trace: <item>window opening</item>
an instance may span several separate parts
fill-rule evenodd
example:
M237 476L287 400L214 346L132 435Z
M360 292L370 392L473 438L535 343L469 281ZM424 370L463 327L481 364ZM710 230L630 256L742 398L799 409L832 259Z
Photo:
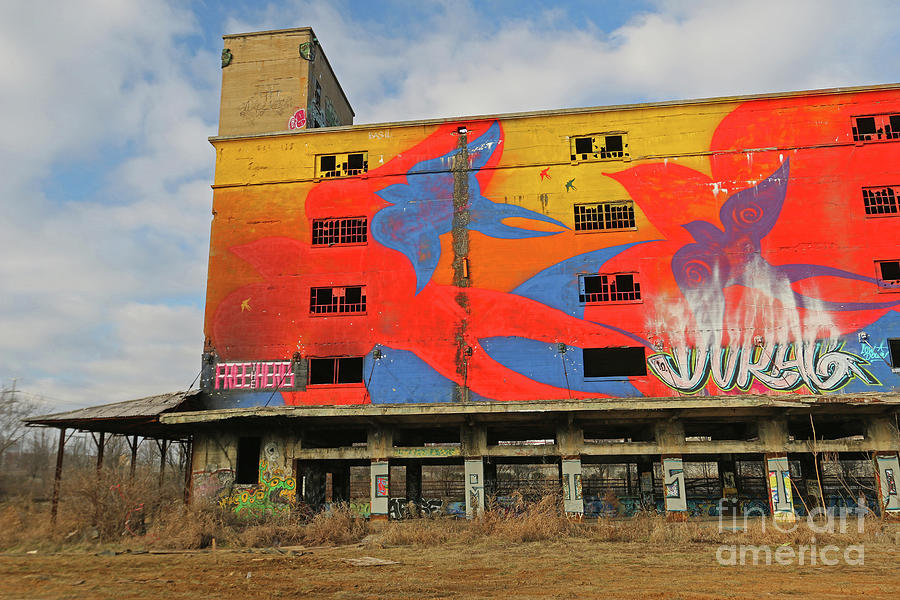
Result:
M579 283L579 301L583 303L628 302L641 300L640 285L635 279L635 274L621 274L581 275Z
M610 202L587 204L574 204L574 225L575 231L590 231L611 230L632 229L636 228L635 216L633 202L629 201Z
M884 187L869 187L862 190L866 215L885 215L898 214L897 196L900 191L896 186L886 186Z
M237 466L235 478L235 483L240 484L257 484L259 477L259 467L261 438L257 437L240 437L238 441L237 458L236 462Z
M331 287L311 288L310 297L310 314L321 314L362 313L366 311L366 298L364 286L350 286L348 287Z
M367 217L354 217L341 219L313 219L312 230L312 245L317 246L349 245L367 243Z
M359 383L363 383L363 357L339 357L335 358L309 358L309 385L329 385Z
M642 376L647 375L645 355L645 349L641 347L610 347L606 348L583 348L584 375L586 378L595 377L634 376Z

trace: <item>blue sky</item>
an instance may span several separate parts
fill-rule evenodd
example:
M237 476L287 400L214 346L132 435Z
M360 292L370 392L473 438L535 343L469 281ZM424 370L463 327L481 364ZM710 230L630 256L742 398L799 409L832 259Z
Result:
M48 399L49 409L92 405L187 388L199 371L214 154L206 138L216 133L219 97L221 34L312 25L356 112L358 123L896 82L900 81L900 40L895 32L900 10L895 2L779 1L573 1L554 4L531 1L246 2L135 0L42 1L0 4L0 48L6 59L0 74L0 160L4 170L0 183L0 282L0 382Z

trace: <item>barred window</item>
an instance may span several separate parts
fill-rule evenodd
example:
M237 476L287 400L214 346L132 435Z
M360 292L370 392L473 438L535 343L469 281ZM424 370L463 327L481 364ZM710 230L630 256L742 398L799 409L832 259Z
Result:
M314 219L312 225L312 245L317 246L349 245L367 243L367 217L353 217L338 219Z
M641 300L640 285L635 279L635 274L617 274L583 275L579 277L579 301L586 304L612 302L628 302Z
M630 229L636 228L634 208L633 200L609 202L587 204L574 204L574 231L596 231Z
M900 114L881 114L877 115L852 117L852 132L854 141L860 142L875 141L900 140Z
M317 156L316 168L316 177L323 178L335 178L359 175L368 171L368 152L356 152L354 153L327 155L321 155Z
M357 383L363 383L363 357L336 357L332 358L309 358L309 385L327 385Z
M351 286L349 287L329 287L311 288L310 297L310 314L329 314L362 313L366 311L366 298L364 286Z
M607 133L587 136L570 137L571 161L613 160L620 159L628 156L628 146L624 133Z
M870 187L862 189L865 211L865 215L894 215L898 214L898 209L897 196L900 195L900 186L887 186L885 187Z

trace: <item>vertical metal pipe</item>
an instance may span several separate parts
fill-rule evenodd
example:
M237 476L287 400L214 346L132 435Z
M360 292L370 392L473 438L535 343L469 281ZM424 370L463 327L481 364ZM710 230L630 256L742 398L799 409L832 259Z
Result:
M57 519L61 478L62 473L66 428L60 428L58 448L56 465L52 495L51 506L51 525L55 525Z

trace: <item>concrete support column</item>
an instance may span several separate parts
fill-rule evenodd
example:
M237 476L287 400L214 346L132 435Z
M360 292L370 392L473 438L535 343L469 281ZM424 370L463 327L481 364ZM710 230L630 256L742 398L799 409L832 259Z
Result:
M685 521L688 517L682 456L678 455L662 455L663 487L667 520L674 521Z
M788 459L786 453L773 453L765 455L765 460L767 476L767 484L769 491L770 507L774 521L785 522L794 522L796 518L793 505L793 497Z
M326 489L326 473L322 466L311 461L304 463L302 467L303 487L303 500L312 510L317 511L321 509L325 503Z
M875 457L875 468L879 502L883 515L887 518L900 519L900 496L898 496L898 479L900 479L900 461L896 452L878 452Z
M897 452L900 448L900 437L894 423L893 419L886 417L873 417L866 423L866 433L865 437L870 449L876 451Z
M489 459L484 462L484 480L485 496L487 497L496 495L498 490L497 479L497 463Z
M349 464L345 465L341 464L332 470L332 502L350 502L350 491L351 469Z
M580 456L562 457L562 466L561 471L563 491L564 511L575 516L583 516L584 510L584 506L582 488L582 466Z
M645 510L655 508L653 460L647 456L642 456L637 458L637 472L639 484L639 492L641 505Z
M422 499L422 463L417 461L413 462L412 461L405 464L406 492L406 497L409 502L413 502L418 506Z
M466 516L470 519L480 514L484 511L484 463L482 457L476 458L466 458L464 462L466 499Z
M370 507L371 519L376 520L387 520L388 516L389 502L389 464L387 460L376 459L372 459L370 468L371 478L371 488Z
M786 447L788 440L788 431L786 419L767 419L761 420L758 424L758 435L760 442L764 447L766 452L775 453L783 453Z

